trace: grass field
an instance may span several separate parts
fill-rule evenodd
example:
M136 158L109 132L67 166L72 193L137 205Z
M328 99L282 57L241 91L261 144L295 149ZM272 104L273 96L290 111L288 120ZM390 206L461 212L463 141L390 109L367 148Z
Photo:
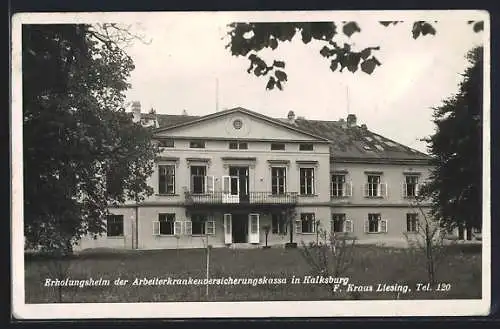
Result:
M264 276L268 278L287 278L286 284L270 285L210 285L207 297L205 285L176 285L132 286L134 279L159 277L188 278L206 278L206 255L204 249L176 250L86 252L64 261L67 273L54 270L54 261L31 256L25 258L25 288L26 303L80 302L156 302L179 301L237 301L356 299L462 299L481 298L481 245L457 245L448 249L437 270L437 281L451 285L449 291L415 292L416 283L427 283L425 260L423 255L408 254L408 250L370 246L356 246L353 265L342 277L348 277L350 283L364 285L383 283L391 284L395 283L408 284L412 292L398 295L394 292L366 292L356 293L344 291L333 294L325 284L290 284L291 278L314 274L302 256L300 250L279 248L263 249L211 249L210 278L256 278ZM45 279L66 279L108 279L112 283L108 286L86 287L44 287ZM118 278L129 280L128 285L116 286L112 282Z

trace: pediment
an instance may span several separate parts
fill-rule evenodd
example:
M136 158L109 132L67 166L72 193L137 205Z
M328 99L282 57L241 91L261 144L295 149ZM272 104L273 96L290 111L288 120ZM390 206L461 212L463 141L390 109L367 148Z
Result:
M293 141L324 141L324 139L293 127L293 125L284 124L274 119L259 115L254 115L253 112L233 110L217 115L217 113L186 123L176 126L163 129L157 132L156 137L184 137L203 138L226 139L256 139Z

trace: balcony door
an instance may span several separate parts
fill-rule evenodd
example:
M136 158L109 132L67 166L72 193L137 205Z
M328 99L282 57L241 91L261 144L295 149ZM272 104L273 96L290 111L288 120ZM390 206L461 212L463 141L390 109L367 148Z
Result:
M234 167L229 167L230 185L230 195L239 195L239 202L249 202L249 167Z

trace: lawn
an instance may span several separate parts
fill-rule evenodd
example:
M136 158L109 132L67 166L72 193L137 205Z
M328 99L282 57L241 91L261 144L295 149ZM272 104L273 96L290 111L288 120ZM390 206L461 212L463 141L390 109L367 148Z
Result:
M449 291L415 291L416 283L427 283L425 256L410 254L408 250L373 246L355 246L352 266L341 276L349 278L349 283L357 285L376 285L380 283L395 284L407 284L413 290L405 294L394 292L347 292L347 285L333 294L326 284L291 284L291 277L302 278L306 275L315 275L298 249L273 248L269 249L211 249L210 277L214 279L221 278L286 278L286 283L276 284L266 284L210 285L206 296L206 285L162 285L134 286L130 284L136 279L152 278L204 279L206 275L206 251L202 249L182 250L124 251L104 251L83 253L64 261L62 268L68 268L65 273L55 269L55 261L33 256L25 256L25 294L27 303L80 302L148 302L187 301L259 301L282 300L385 299L461 299L481 298L481 245L461 245L449 247L437 270L437 282L449 284ZM63 279L67 278L81 280L92 278L96 280L100 278L110 280L110 286L72 287L45 287L45 279ZM117 278L129 280L128 284L118 286L113 284Z

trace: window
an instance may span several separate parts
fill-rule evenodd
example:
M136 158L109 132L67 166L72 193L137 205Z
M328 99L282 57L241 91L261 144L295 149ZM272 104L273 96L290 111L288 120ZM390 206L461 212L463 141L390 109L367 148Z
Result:
M380 185L381 180L381 176L379 175L368 175L367 178L367 183L365 189L365 196L372 197L377 197L382 195Z
M272 193L273 195L284 194L286 191L286 168L284 167L272 167L271 170L271 181Z
M283 214L272 214L272 233L275 234L286 234L287 232L287 225L285 217Z
M173 165L160 165L159 168L159 193L162 194L175 194L175 166Z
M315 217L314 213L301 213L301 232L304 233L315 233L316 229Z
M201 194L205 193L206 166L192 166L190 167L191 175L191 192L194 194Z
M190 148L205 148L205 141L199 140L201 141L190 141Z
M300 144L299 145L299 150L302 151L313 151L313 144L311 143L302 143Z
M378 233L387 232L387 220L382 220L380 214L368 214L368 219L365 224L365 232L370 233Z
M314 168L300 168L300 194L303 195L313 195L314 193Z
M162 235L174 235L175 215L174 213L162 213L160 214L159 215L159 234Z
M124 235L123 224L123 215L108 215L107 218L107 236L110 237L121 237Z
M158 145L159 147L172 148L174 147L174 140L172 139L162 139L158 141Z
M335 174L333 175L332 176L332 182L331 180L332 185L332 189L331 194L333 197L340 197L344 196L345 191L344 190L346 179L345 175L339 174Z
M346 216L345 214L332 214L332 224L333 226L332 231L336 233L343 232L345 232Z
M207 218L205 215L194 215L191 217L192 225L192 234L195 235L205 235L205 229Z
M406 219L407 223L407 232L418 232L418 214L416 213L407 213Z
M244 142L233 141L229 142L229 149L248 149L248 143Z
M285 144L283 143L271 143L271 150L285 150Z
M211 220L207 215L201 214L194 214L191 218L191 234L194 235L214 235L215 233L215 221Z
M406 175L405 178L404 190L403 192L405 197L411 198L417 196L418 190L418 176L414 175Z

